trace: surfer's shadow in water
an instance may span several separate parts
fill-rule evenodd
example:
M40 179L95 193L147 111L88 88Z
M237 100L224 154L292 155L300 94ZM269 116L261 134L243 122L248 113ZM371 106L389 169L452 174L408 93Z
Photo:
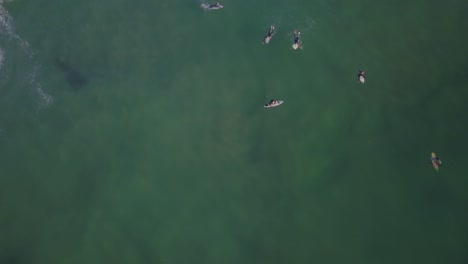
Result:
M63 59L62 58L58 58L55 62L55 66L64 74L68 84L75 90L79 90L80 89L88 83L88 80L83 73L74 67L69 63Z

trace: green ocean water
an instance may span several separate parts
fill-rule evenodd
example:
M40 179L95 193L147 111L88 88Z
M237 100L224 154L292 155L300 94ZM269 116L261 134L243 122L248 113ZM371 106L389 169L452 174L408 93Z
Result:
M0 264L36 263L350 263L468 263L468 179L466 153L468 146L468 2L459 0L435 1L302 0L245 2L226 0L222 11L204 11L198 1L79 1L75 0L27 1L18 0L0 4ZM438 173L427 163L431 152L437 152L445 165ZM303 50L291 50L294 29L302 31ZM278 31L268 46L260 44L271 23ZM262 105L273 98L286 101L280 108L264 109ZM358 68L367 70L367 82L361 85L356 79Z

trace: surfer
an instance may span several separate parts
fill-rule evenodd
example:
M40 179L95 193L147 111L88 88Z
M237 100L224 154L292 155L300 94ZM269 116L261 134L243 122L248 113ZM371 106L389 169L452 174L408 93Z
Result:
M359 71L357 75L358 81L361 81L359 82L364 83L366 79L366 72L360 69L359 70Z
M220 8L220 4L221 3L217 2L214 4L210 4L209 7L211 9Z
M211 4L203 3L201 6L206 10L218 10L223 8L223 4L222 6L219 2L214 3L216 4Z
M264 107L268 108L271 107L275 107L280 105L284 102L283 101L272 99L266 104L264 104Z
M431 154L430 163L437 172L441 166L442 163L439 157L438 158L434 152L432 153Z
M302 33L298 32L295 31L294 34L294 44L300 45L299 44L301 43L300 38L300 34Z
M292 46L292 47L295 51L297 48L301 47L301 43L300 36L301 33L298 31L294 31L294 42Z
M264 41L263 43L268 44L274 34L275 27L272 25L271 24L269 31L267 35L265 36Z

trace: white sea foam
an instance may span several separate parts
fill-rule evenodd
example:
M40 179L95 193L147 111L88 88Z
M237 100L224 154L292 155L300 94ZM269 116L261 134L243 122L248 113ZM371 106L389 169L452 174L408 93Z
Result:
M3 64L4 58L4 52L2 48L0 46L0 71L1 69Z
M38 108L42 108L48 105L53 102L52 96L48 94L44 89L38 78L40 71L40 67L38 62L36 61L34 53L30 46L28 42L23 40L22 38L15 33L13 25L13 19L6 9L4 8L3 4L8 3L14 0L0 0L0 34L14 42L14 44L18 46L22 52L27 55L28 60L28 64L32 65L28 71L29 72L25 72L26 78L28 82L28 87L33 90L34 93L38 99ZM15 59L8 56L10 55L4 47L0 47L0 70L2 70L5 59Z
M38 106L38 110L49 105L53 102L53 97L45 92L42 87L42 85L40 82L36 81L39 70L40 67L36 64L35 64L29 76L29 83L34 87L34 91L35 93L40 99Z

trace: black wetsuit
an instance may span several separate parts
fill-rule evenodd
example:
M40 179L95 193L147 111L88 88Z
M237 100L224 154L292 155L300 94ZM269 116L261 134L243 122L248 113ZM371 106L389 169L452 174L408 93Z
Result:
M295 35L294 39L294 43L296 44L300 44L300 39L299 35Z
M364 71L360 70L359 71L358 76L357 74L358 80L359 80L361 76L364 78L366 78Z

